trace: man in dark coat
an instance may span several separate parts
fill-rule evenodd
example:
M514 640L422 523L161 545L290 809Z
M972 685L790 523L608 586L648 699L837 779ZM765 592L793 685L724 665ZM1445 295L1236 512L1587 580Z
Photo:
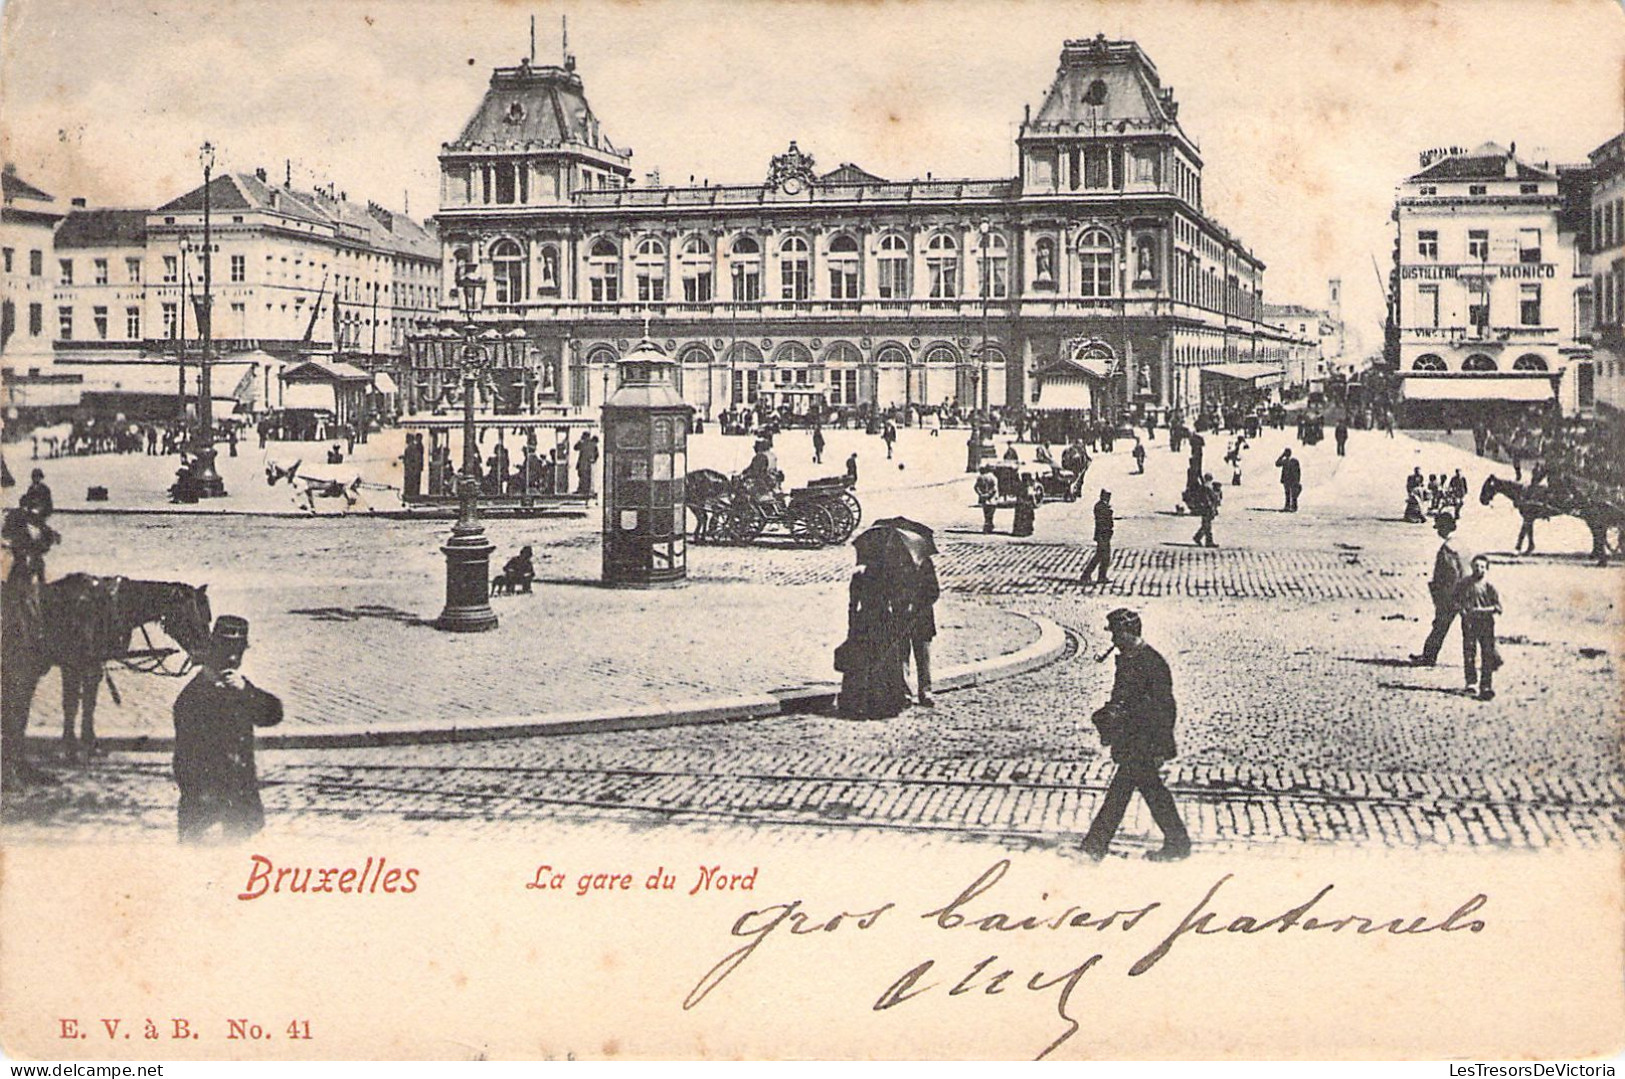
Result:
M1082 572L1082 583L1089 583L1090 575L1098 569L1098 583L1107 583L1107 574L1111 557L1111 544L1114 531L1114 519L1111 503L1111 492L1103 488L1093 509L1095 551Z
M1274 463L1281 471L1280 481L1284 492L1284 512L1297 512L1299 496L1302 490L1301 473L1301 463L1293 455L1290 448L1286 448Z
M920 706L933 707L935 702L930 693L931 685L930 644L936 633L934 605L940 596L940 586L932 558L926 555L911 580L911 594L909 598L910 638L917 677L917 701Z
M246 680L238 671L248 643L248 622L239 616L223 615L216 622L198 674L182 691L173 707L175 734L173 769L180 792L178 815L179 838L182 843L198 843L215 823L220 823L227 839L251 837L263 828L264 819L254 755L255 727L276 725L284 718L281 700Z
M1349 430L1345 419L1339 419L1334 429L1337 456L1346 456L1346 446Z
M1447 514L1441 514L1435 518L1435 528L1441 540L1429 588L1434 607L1433 623L1421 653L1410 655L1410 661L1417 666L1434 666L1445 638L1460 611L1458 588L1467 574L1462 557L1450 544L1450 538L1456 528L1455 518Z
M1104 744L1110 747L1117 770L1082 843L1083 852L1096 861L1104 857L1135 791L1139 791L1164 837L1163 847L1146 855L1152 861L1171 861L1188 856L1191 841L1172 797L1160 775L1160 765L1177 754L1174 732L1177 711L1169 666L1163 657L1141 639L1141 619L1135 611L1120 608L1107 615L1107 624L1117 653L1115 678L1110 700L1093 717Z

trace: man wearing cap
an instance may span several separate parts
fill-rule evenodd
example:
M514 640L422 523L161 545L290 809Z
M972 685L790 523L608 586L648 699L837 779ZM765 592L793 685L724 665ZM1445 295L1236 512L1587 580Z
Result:
M1440 514L1435 519L1435 528L1441 540L1429 588L1434 607L1433 623L1421 653L1408 657L1415 666L1434 667L1445 638L1460 611L1457 595L1458 588L1467 575L1466 567L1460 554L1451 546L1450 539L1456 528L1456 519L1448 514Z
M1095 551L1082 572L1082 583L1088 584L1091 573L1098 571L1097 583L1107 583L1107 574L1111 556L1111 543L1114 532L1114 519L1111 503L1111 492L1103 488L1093 509Z
M1085 854L1096 861L1104 857L1135 791L1139 791L1164 837L1163 847L1146 855L1152 861L1170 861L1186 857L1190 851L1190 838L1171 795L1159 774L1162 763L1176 755L1174 728L1177 711L1170 670L1164 658L1141 639L1141 617L1131 609L1119 608L1107 615L1107 626L1117 653L1115 678L1110 700L1092 716L1104 744L1109 746L1118 768L1081 846Z
M199 842L214 824L220 823L227 838L248 838L263 829L264 817L254 757L254 727L273 726L283 719L283 705L277 697L253 685L238 672L248 641L248 622L239 616L223 615L217 619L198 673L179 695L172 709L175 726L174 773L180 792L178 815L179 838L182 843Z
M45 477L42 469L34 468L31 474L31 484L20 498L18 504L19 508L34 510L40 519L48 518L54 511L54 503L51 489L44 481Z

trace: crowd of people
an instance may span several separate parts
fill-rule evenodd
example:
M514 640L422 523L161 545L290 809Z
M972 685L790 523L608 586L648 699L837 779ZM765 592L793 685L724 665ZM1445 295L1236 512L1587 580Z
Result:
M1403 520L1410 523L1422 523L1443 513L1459 519L1465 508L1469 484L1459 468L1448 476L1441 472L1424 475L1420 466L1416 466L1406 480L1405 506Z

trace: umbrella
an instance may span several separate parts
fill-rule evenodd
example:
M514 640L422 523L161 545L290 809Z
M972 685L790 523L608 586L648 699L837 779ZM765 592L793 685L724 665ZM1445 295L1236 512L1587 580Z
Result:
M877 523L859 535L854 542L858 562L883 571L919 567L934 549L928 537L909 530Z
M932 555L938 553L934 541L934 531L929 527L913 520L901 516L875 520L870 527L889 527L913 534L923 539L925 544L925 554Z

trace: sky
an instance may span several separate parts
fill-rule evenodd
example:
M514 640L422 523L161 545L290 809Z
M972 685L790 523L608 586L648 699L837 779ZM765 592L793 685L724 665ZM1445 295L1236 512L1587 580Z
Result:
M1266 262L1266 300L1323 305L1328 277L1342 277L1351 330L1368 351L1380 347L1383 299L1376 269L1390 258L1394 185L1417 169L1418 151L1440 145L1514 144L1525 159L1576 162L1625 126L1625 0L1304 0L1294 3L1235 0L1021 0L855 0L787 3L764 0L630 0L570 3L481 0L0 0L0 151L27 179L57 196L108 206L153 207L201 182L196 148L206 139L218 146L218 167L282 175L289 160L296 186L326 184L423 218L437 208L439 145L456 136L479 102L493 67L512 65L529 52L530 17L536 17L537 63L559 62L561 16L593 109L614 142L633 148L636 174L659 168L664 182L756 183L792 138L825 169L850 160L886 178L1013 176L1015 133L1025 107L1041 104L1067 38L1137 39L1179 101L1181 123L1203 152L1206 210Z

